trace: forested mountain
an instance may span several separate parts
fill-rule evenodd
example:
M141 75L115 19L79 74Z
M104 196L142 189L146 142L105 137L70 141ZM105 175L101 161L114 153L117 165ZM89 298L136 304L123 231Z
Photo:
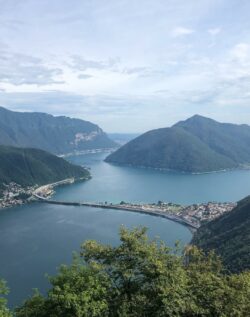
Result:
M214 249L217 254L221 256L224 264L230 271L235 272L246 270L250 270L250 196L249 196L239 202L236 208L234 208L231 212L227 213L216 219L201 226L195 234L192 242L206 251Z
M14 182L25 187L37 184L40 185L56 182L64 179L73 177L78 178L86 178L90 175L88 171L80 166L73 165L63 159L42 150L35 149L19 148L4 146L0 146L0 196L1 194L1 190L4 188L3 183L7 184L11 182Z
M188 172L207 172L233 168L250 163L250 126L246 125L224 124L210 119L196 115L187 120L179 122L170 128L163 128L150 131L142 135L131 141L107 157L106 161L121 164L127 164L135 166L139 166L159 168Z
M116 143L110 139L108 137L98 126L90 122L78 119L74 119L62 116L57 117L43 113L23 113L10 111L4 108L0 107L0 144L21 147L26 147L39 148L55 154L61 154L88 149L105 148L110 148L116 146Z
M237 163L250 163L250 125L239 125L227 123L220 123L214 120L197 115L196 115L185 121L182 121L176 124L175 127L183 128L186 131L197 137L208 146L213 150L220 154L225 156Z

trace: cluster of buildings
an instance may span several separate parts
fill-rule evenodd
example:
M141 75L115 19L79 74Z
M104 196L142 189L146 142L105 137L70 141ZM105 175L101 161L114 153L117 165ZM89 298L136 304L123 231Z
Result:
M235 206L236 208L236 203L229 202L221 203L216 202L212 202L197 204L193 204L188 206L184 206L177 204L171 203L167 203L159 201L158 203L154 204L131 204L123 202L119 203L124 207L130 209L136 209L141 210L145 212L151 212L158 213L164 215L169 215L175 219L180 218L178 219L182 219L187 223L192 223L195 227L199 227L203 222L210 221L218 217L227 212L230 212Z
M36 187L25 187L25 188L20 185L13 182L12 182L8 184L3 184L4 188L1 192L0 201L0 208L4 208L17 205L20 205L26 202L31 197L33 192Z
M230 212L237 205L236 203L228 202L223 203L213 202L209 202L207 203L195 204L188 206L185 207L180 211L176 214L187 220L201 224L204 222L210 221L220 216L225 213Z

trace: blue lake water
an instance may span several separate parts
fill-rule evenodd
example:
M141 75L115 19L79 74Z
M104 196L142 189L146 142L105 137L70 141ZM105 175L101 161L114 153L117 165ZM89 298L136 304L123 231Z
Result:
M250 170L238 170L206 174L188 174L139 168L127 167L123 167L103 162L103 160L107 154L103 153L70 157L69 160L74 163L91 167L91 173L94 178L87 182L59 188L55 196L57 199L81 201L85 200L90 201L99 201L120 202L121 200L132 202L156 202L159 200L173 202L183 204L188 204L212 201L237 201L250 194Z
M119 243L118 234L119 227L123 224L129 228L140 225L147 226L151 237L158 236L172 247L175 241L179 240L184 244L190 242L191 234L186 227L168 220L151 216L120 211L96 209L81 207L61 206L35 203L0 211L0 276L7 280L11 291L8 297L11 306L19 304L31 293L32 288L38 288L44 292L49 286L44 273L55 274L58 266L62 263L70 263L73 250L78 251L82 242L88 239L95 239L101 242L115 244ZM93 178L86 182L58 188L54 197L61 200L76 201L97 201L120 202L121 200L133 202L155 202L159 200L170 201L183 204L211 201L237 201L250 193L250 171L236 171L198 175L193 175L117 166L102 162L106 154L101 153L77 156L69 158L71 162L90 167Z

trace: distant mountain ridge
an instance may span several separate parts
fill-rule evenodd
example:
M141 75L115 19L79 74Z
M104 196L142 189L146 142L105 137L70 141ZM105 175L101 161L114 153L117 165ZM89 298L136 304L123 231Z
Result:
M60 116L56 117L45 113L16 112L0 107L0 144L19 147L24 147L39 148L55 154L62 154L89 149L111 148L117 146L115 142L110 139L98 126L90 122L78 119L73 119L68 117Z
M220 123L214 120L197 115L195 115L187 120L180 122L173 126L182 128L186 131L196 136L203 142L208 145L211 149L218 153L227 157L239 164L250 163L250 126L245 124L240 125L228 123Z
M192 243L207 251L211 250L215 250L218 255L220 255L225 265L230 271L235 272L246 270L250 270L250 196L249 196L239 202L235 208L230 212L225 214L220 217L201 226L195 234L193 238Z
M186 120L178 122L170 128L163 128L149 131L129 142L113 153L106 158L107 162L137 166L159 168L187 172L208 172L235 168L250 163L250 126L224 123L220 123L214 120L197 115Z
M10 182L14 182L24 187L36 185L42 185L59 181L69 178L88 178L90 175L87 170L80 166L74 165L61 158L39 149L18 148L6 146L0 146L0 195L1 197L1 192L4 188L3 184L9 184Z

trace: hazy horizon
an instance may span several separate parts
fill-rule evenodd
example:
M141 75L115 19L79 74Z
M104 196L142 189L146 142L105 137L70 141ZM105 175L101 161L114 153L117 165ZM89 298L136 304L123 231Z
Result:
M17 111L35 111L80 118L97 124L107 133L140 133L157 128L170 126L195 114L199 114L223 122L241 123L250 124L250 94L248 89L250 81L250 2L245 0L192 0L188 1L178 0L140 0L136 1L128 0L102 2L98 0L72 0L34 1L0 0L0 106Z

